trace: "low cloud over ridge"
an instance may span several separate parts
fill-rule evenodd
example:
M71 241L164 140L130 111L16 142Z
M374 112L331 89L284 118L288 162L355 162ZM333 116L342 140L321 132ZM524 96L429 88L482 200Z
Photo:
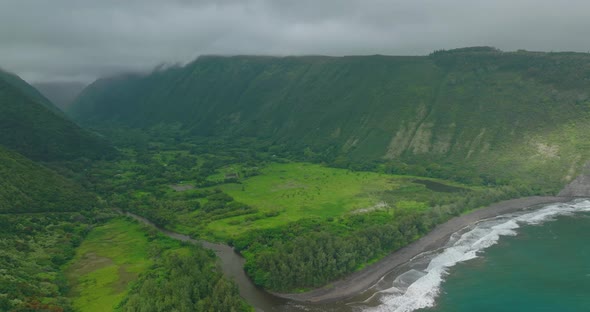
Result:
M333 0L315 1L260 0L142 1L12 0L4 0L0 5L0 67L13 71L30 81L77 81L90 82L98 77L126 71L145 71L161 63L185 63L203 54L250 54L283 55L318 54L331 55L371 54L422 55L437 49L481 45L490 45L505 50L577 51L586 53L590 48L590 43L584 35L590 26L587 14L590 10L590 1L511 0L486 1L460 0L438 1Z

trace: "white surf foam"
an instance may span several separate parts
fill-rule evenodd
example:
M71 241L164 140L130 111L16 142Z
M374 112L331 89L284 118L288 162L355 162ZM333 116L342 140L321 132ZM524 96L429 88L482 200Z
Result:
M519 224L540 224L544 222L553 220L556 216L590 211L590 200L579 200L570 203L549 205L536 211L507 215L477 223L475 227L462 235L457 239L456 235L450 240L449 245L431 259L426 269L418 272L413 269L399 276L393 283L392 287L379 292L381 304L375 307L365 308L364 311L381 312L410 312L415 310L434 306L435 300L439 293L441 284L447 274L447 270L458 263L476 258L481 251L497 243L501 236L510 236L518 234L515 230L519 228Z

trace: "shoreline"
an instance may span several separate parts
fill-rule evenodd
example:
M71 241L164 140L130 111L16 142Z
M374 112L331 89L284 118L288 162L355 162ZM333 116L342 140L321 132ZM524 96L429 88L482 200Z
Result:
M386 275L398 267L408 262L416 256L424 252L441 248L446 244L452 234L466 227L482 220L528 209L534 206L554 203L572 201L574 197L565 196L561 197L555 196L532 196L498 202L486 207L475 210L467 214L455 217L444 223L437 226L426 235L412 243L398 250L391 253L377 262L368 266L326 286L303 293L279 293L269 292L275 296L281 298L300 302L316 304L333 302L349 298L367 291Z

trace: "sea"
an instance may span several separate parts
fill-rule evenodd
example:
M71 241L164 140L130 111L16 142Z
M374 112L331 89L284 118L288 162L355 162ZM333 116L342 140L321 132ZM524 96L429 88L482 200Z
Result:
M346 305L352 311L379 312L383 311L400 312L529 312L551 311L560 312L590 312L590 200L579 199L568 203L551 204L534 209L482 221L453 235L448 244L441 249L424 254L416 258L392 278L385 278L376 285L371 296L361 301L351 302Z

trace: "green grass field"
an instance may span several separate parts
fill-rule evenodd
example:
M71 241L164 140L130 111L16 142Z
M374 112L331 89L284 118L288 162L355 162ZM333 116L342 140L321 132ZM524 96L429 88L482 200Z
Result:
M94 228L76 251L76 255L66 269L66 275L72 288L70 295L73 300L73 306L78 310L84 312L113 311L126 294L130 283L136 280L139 274L147 270L152 263L148 254L150 248L156 241L149 242L145 232L140 224L118 217L103 225ZM158 244L177 244L174 240L156 240Z
M398 209L423 209L428 207L428 202L435 196L459 196L430 191L424 185L413 182L415 177L390 175L371 172L355 172L344 169L331 168L315 164L295 162L293 163L273 163L262 169L260 175L244 179L241 184L234 183L217 186L236 200L258 209L258 213L225 218L211 222L207 225L205 237L220 240L226 240L253 229L271 228L283 225L304 218L314 217L323 218L333 218L349 213L361 213L394 206ZM191 232L191 219L199 217L197 212L179 217L180 223L175 229L184 232ZM439 180L429 179L441 183L471 189L465 186Z

